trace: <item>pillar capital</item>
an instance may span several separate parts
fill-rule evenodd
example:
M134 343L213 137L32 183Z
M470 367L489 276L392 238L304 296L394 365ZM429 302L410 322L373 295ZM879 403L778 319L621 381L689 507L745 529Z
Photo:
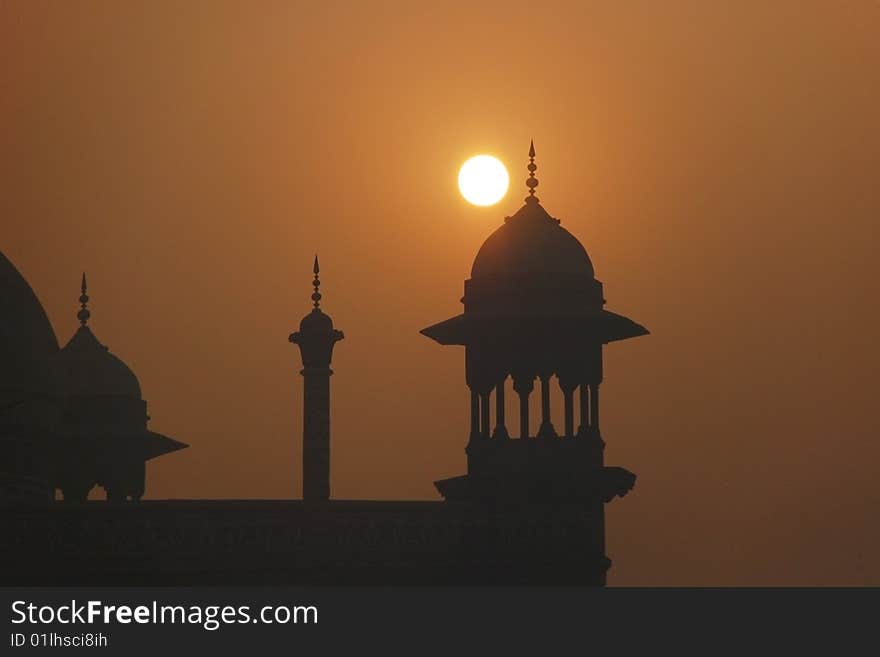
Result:
M516 392L521 395L524 394L528 395L534 390L534 382L537 375L533 372L521 372L513 372L512 376L514 384L513 387Z
M568 372L560 372L558 376L559 385L561 390L566 393L570 393L574 391L581 382L579 377L576 374Z

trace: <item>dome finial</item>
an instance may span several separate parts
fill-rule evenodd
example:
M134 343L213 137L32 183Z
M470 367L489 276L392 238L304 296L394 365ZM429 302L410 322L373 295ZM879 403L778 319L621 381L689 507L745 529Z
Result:
M87 322L90 317L90 312L87 307L87 304L89 300L87 293L86 273L83 271L81 285L81 293L79 300L81 308L77 314L77 316L82 326L86 326Z
M319 291L320 284L319 275L320 268L319 267L318 257L316 253L313 267L314 279L313 281L314 291L311 297L313 302L315 310L319 307L319 303L322 297Z
M529 196L524 200L528 203L536 203L540 200L535 195L535 188L539 185L538 180L535 176L535 171L537 170L537 166L535 163L535 152L533 140L531 140L530 143L529 155L530 161L527 167L529 173L529 177L526 181L526 185L529 189Z

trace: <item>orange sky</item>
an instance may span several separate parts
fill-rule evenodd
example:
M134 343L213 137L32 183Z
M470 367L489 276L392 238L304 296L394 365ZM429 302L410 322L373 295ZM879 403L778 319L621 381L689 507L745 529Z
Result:
M311 256L321 253L324 306L347 336L334 353L332 484L336 498L437 498L431 481L463 472L468 413L462 351L438 346L417 330L459 312L463 281L481 241L521 204L529 137L537 143L541 202L589 249L609 305L651 328L652 336L607 347L602 417L607 459L640 475L633 494L608 506L611 584L880 584L880 461L877 224L880 217L880 6L876 2L670 3L297 3L45 2L20 0L0 7L0 246L36 289L63 344L75 330L79 274L89 271L93 331L139 375L155 429L192 444L191 449L159 459L148 468L148 497L291 497L300 495L301 386L298 351L286 339L309 307ZM512 191L500 205L485 210L465 204L454 187L457 168L467 155L495 152L511 169Z

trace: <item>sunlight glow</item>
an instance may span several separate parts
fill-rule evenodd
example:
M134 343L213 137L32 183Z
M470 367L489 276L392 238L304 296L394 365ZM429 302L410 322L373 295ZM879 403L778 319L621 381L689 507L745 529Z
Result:
M458 183L461 194L470 203L480 206L489 206L498 203L506 194L509 184L509 175L503 163L493 156L484 154L472 157L463 164L459 172Z

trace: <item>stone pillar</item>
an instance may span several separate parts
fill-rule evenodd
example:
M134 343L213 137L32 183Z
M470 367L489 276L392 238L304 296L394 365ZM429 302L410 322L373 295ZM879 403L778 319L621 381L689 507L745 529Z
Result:
M543 374L540 376L541 384L541 402L542 418L537 437L544 438L558 437L552 424L550 414L550 374Z
M599 425L599 383L595 382L589 386L590 398L590 423L588 431L585 435L589 446L590 460L593 465L600 467L604 465L604 451L605 443L601 437Z
M146 465L145 461L139 459L133 464L132 473L131 486L129 494L133 502L139 502L143 496L145 491L145 469Z
M578 436L584 436L589 433L589 389L587 384L581 383L579 387L579 418L580 424L578 430Z
M470 397L471 397L470 406L471 413L470 418L470 442L474 442L479 437L480 431L480 401L478 393L471 388Z
M505 387L506 377L496 385L496 421L493 434L493 438L500 439L507 439L510 437L506 427L505 408Z
M597 383L590 386L590 428L593 433L599 433L599 384Z
M574 434L574 423L573 392L577 384L567 379L560 378L560 389L562 390L564 398L564 435L571 438Z
M534 385L534 375L515 374L513 378L514 382L514 389L517 393L519 397L520 415L520 439L527 439L529 436L529 396L533 389Z
M490 391L480 393L481 419L480 433L483 438L488 438L490 434L490 416L489 403Z

